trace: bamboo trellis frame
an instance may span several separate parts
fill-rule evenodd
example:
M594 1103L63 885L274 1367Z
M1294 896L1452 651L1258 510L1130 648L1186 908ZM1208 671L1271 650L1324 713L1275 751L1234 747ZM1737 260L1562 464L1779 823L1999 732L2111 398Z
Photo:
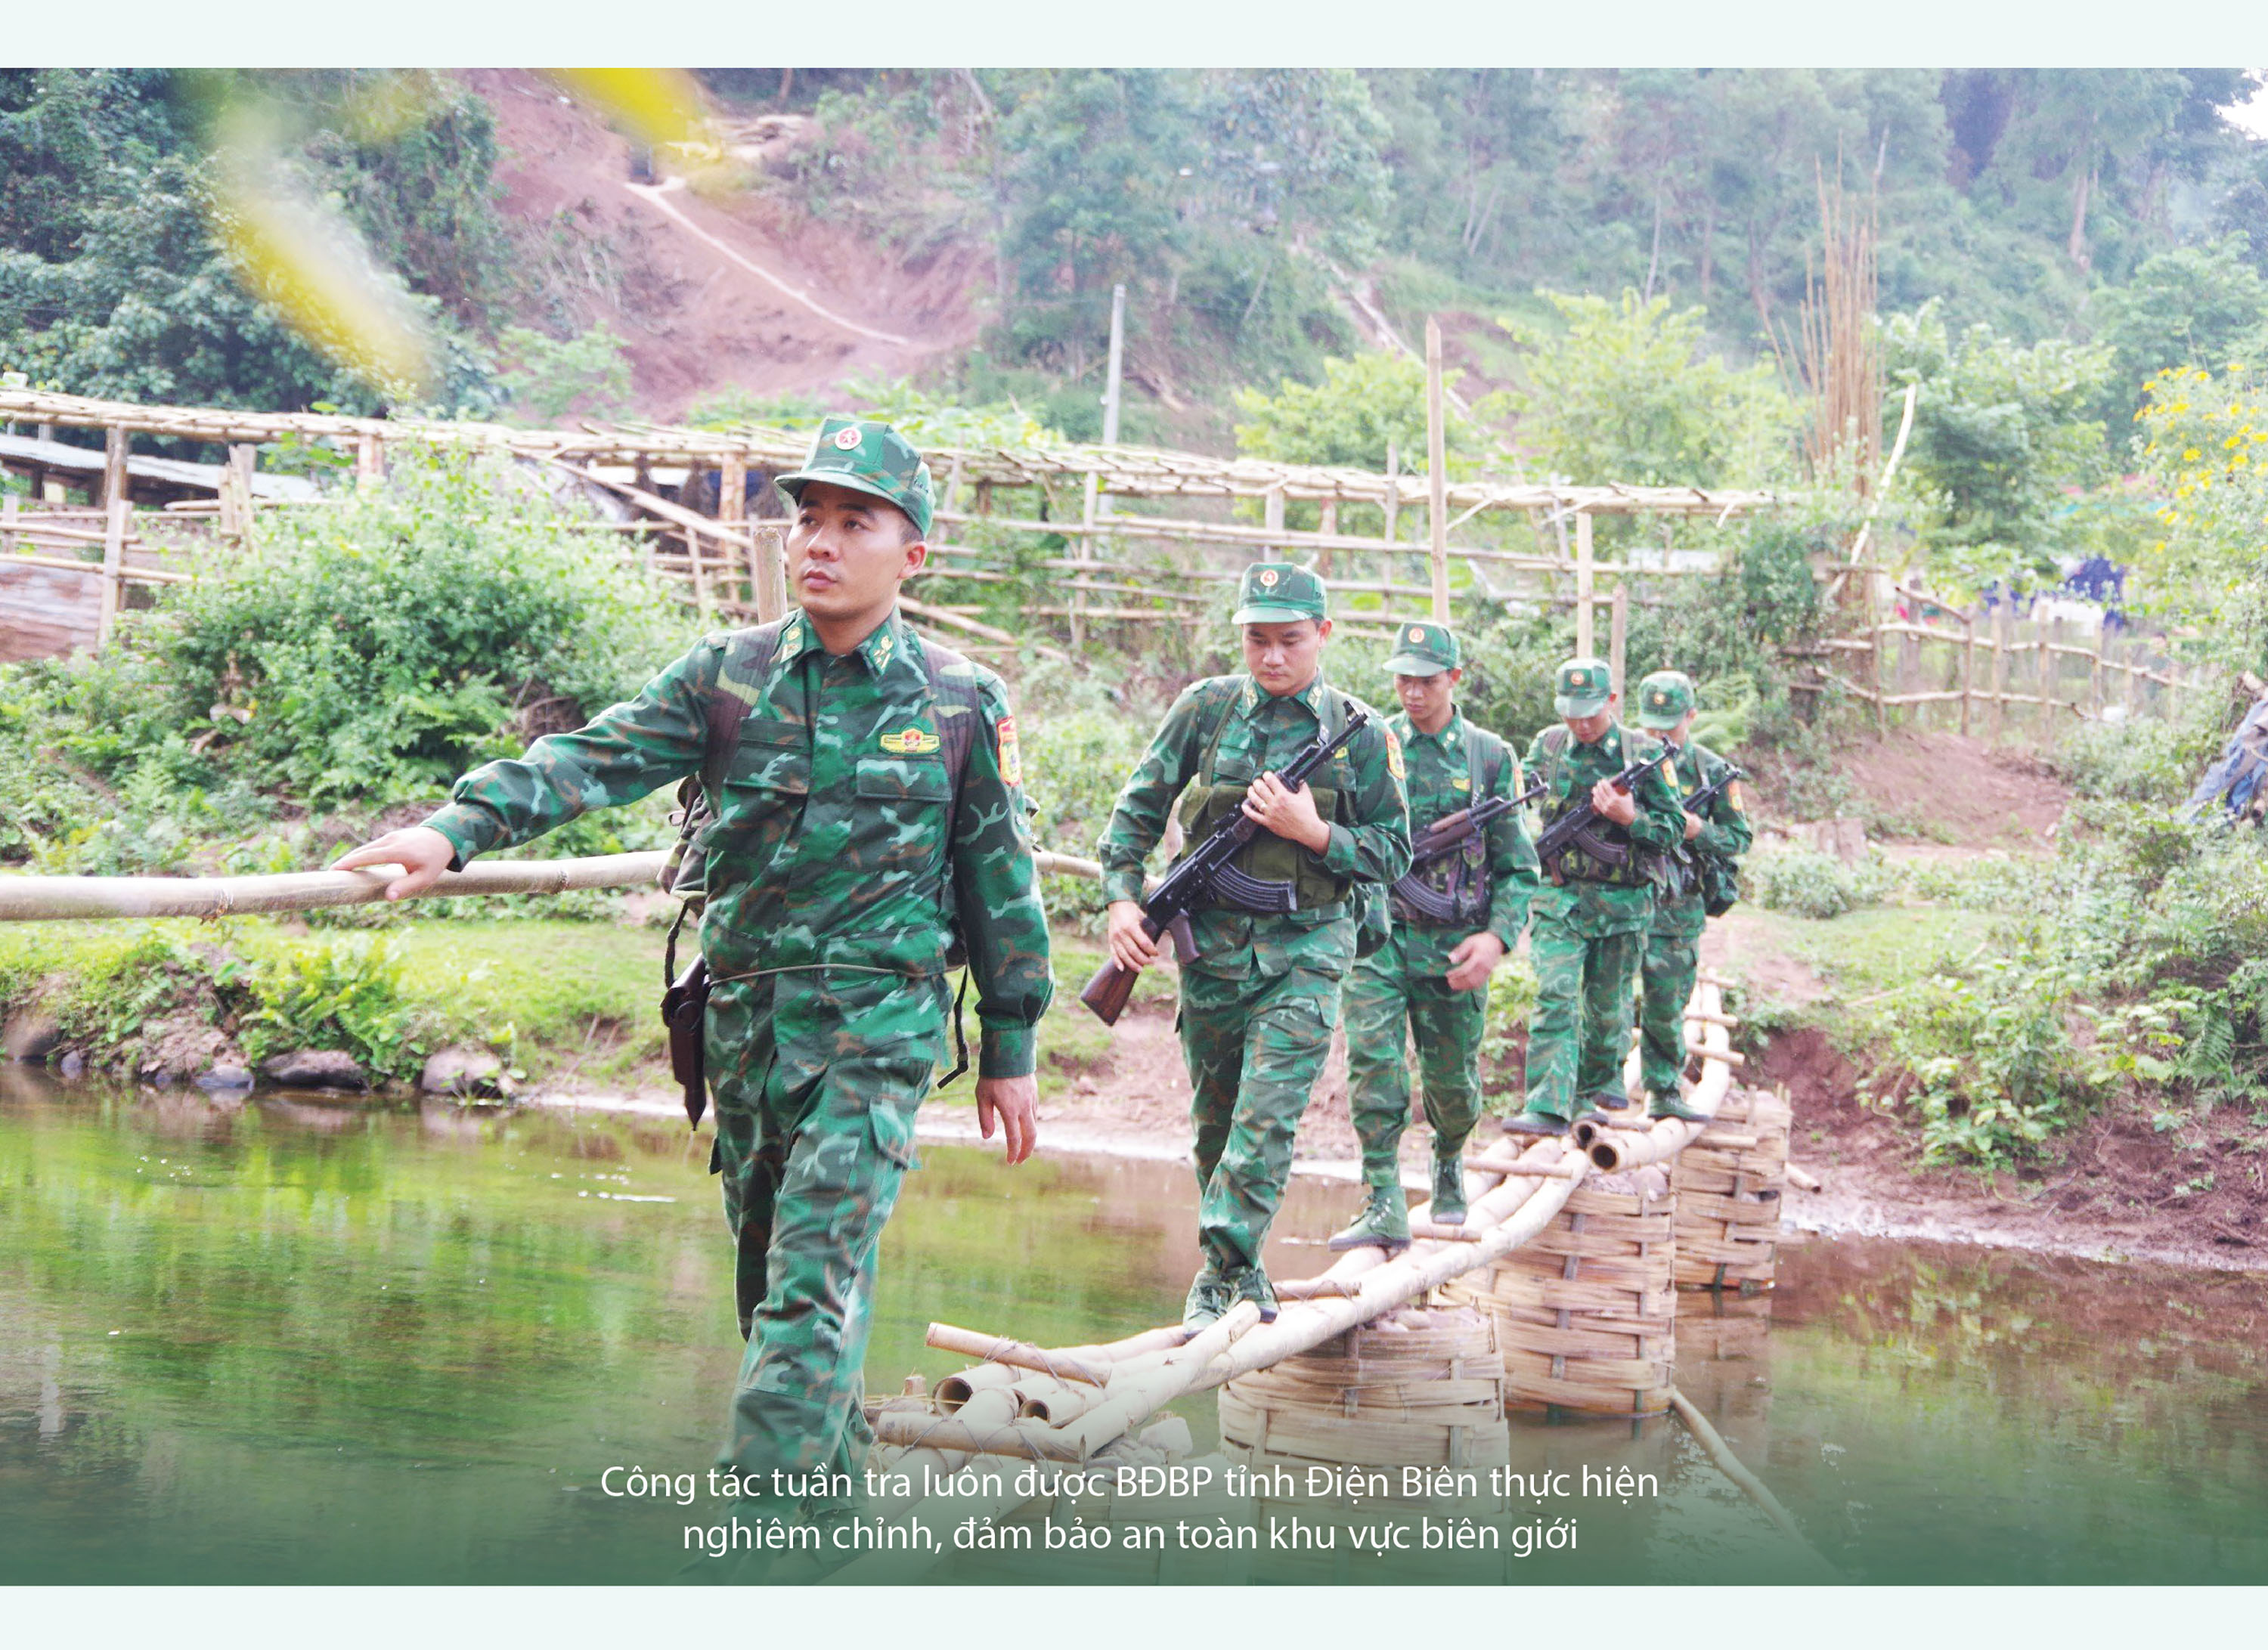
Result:
M1234 577L1234 563L1262 554L1302 557L1330 569L1339 555L1373 557L1376 578L1352 569L1335 584L1376 610L1349 613L1359 625L1388 629L1406 617L1430 616L1442 600L1444 566L1462 563L1479 592L1557 606L1605 604L1631 582L1694 571L1571 554L1564 525L1572 516L1586 550L1594 517L1644 514L1723 520L1780 502L1758 490L1437 480L1421 503L1394 461L1384 474L1101 444L1056 447L933 447L925 454L943 482L936 521L959 536L1059 535L1066 550L1039 558L1044 571L1071 574L1056 600L1028 604L1028 620L1066 620L1073 631L1091 622L1186 625L1211 622L1217 601L1203 587ZM717 433L639 423L534 431L490 424L148 406L24 390L0 390L0 419L52 429L100 429L121 463L131 435L227 446L247 486L173 514L217 514L227 535L248 506L253 446L284 439L325 443L351 456L357 481L382 475L388 444L407 441L496 452L559 466L645 513L646 522L597 524L635 530L652 571L682 584L701 612L769 617L784 598L776 549L751 513L748 482L801 462L806 437L756 426ZM981 564L992 549L966 541L934 544L932 576L983 583L1007 577ZM714 516L659 495L665 476L714 471L718 480ZM960 643L1010 652L1027 638L1011 631L939 618ZM1534 554L1473 541L1475 523L1485 528L1521 527L1539 541ZM1379 511L1377 535L1350 530L1345 512L1366 505ZM1041 508L1027 512L995 510L1000 490L1031 495ZM1192 505L1231 512L1256 505L1263 520L1207 519ZM1321 520L1314 529L1286 524L1291 504L1315 505ZM1405 539L1404 502L1425 510L1424 541ZM1134 545L1145 542L1183 552L1175 559L1136 560ZM1486 574L1492 568L1529 581L1529 587L1504 593ZM1432 578L1421 586L1398 575L1432 561ZM1394 610L1403 597L1426 600L1418 613ZM1097 576L1116 574L1123 588L1109 591ZM1140 598L1098 605L1095 595ZM1189 557L1219 551L1211 566Z

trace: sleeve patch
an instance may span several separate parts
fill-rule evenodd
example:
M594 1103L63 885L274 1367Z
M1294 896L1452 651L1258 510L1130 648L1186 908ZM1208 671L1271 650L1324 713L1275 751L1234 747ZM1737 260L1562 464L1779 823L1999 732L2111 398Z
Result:
M1384 734L1388 770L1393 777L1398 782L1405 780L1406 771L1401 744L1391 728L1381 726L1381 731Z
M1022 784L1020 747L1016 720L1013 716L1005 716L996 725L999 769L1002 781L1008 786L1020 788Z
M1724 793L1725 799L1732 808L1738 813L1746 814L1745 801L1738 779L1729 782Z

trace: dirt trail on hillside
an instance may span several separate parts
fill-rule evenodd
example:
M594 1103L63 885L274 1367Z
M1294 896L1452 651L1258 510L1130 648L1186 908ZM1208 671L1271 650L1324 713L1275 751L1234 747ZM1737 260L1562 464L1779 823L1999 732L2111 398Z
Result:
M757 191L711 199L683 187L643 191L631 181L630 143L532 70L474 70L465 77L495 108L503 153L497 169L504 214L524 223L547 265L540 279L548 291L565 294L573 328L605 323L627 342L637 410L652 417L673 419L705 395L732 388L768 394L819 390L858 373L895 379L975 343L981 323L970 298L989 269L981 249L955 245L909 261L833 226L811 222L774 196Z

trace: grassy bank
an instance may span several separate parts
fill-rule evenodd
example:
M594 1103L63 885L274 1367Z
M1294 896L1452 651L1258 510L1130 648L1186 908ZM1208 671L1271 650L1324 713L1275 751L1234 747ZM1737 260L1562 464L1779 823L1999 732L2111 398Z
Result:
M298 1046L345 1049L361 1057L398 1047L393 1073L411 1076L422 1054L452 1042L490 1046L534 1082L630 1087L668 1084L666 1050L656 1013L666 939L663 928L623 923L490 917L397 921L376 931L312 930L296 922L241 917L223 921L25 924L0 926L0 1015L40 1010L62 1022L68 1047L84 1049L93 1064L133 1064L146 1043L197 1020L240 1042L244 1028L282 1001L288 1022L270 1028ZM1075 995L1105 954L1097 940L1062 931L1056 937L1057 1003L1042 1025L1042 1095L1102 1063L1112 1033L1079 1005ZM1137 1004L1170 1003L1171 977L1152 973L1137 987ZM288 987L313 974L328 976L330 991L295 1004Z

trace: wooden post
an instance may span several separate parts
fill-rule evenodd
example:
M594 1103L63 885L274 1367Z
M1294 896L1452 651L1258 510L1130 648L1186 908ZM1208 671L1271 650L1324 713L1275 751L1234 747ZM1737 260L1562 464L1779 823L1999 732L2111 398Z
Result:
M745 455L736 453L725 454L719 466L718 520L726 528L738 528L745 525L747 513L747 467ZM752 537L746 552L748 566L748 600L753 606L756 592L755 551ZM729 567L731 557L728 550L723 557Z
M2008 654L2013 644L2011 607L2004 599L1994 609L1993 664L1992 674L1993 703L1992 731L1996 744L2004 738L2007 711L2006 698Z
M1271 534L1283 532L1285 526L1285 495L1284 488L1279 485L1269 489L1263 497L1264 527ZM1271 541L1263 547L1263 556L1271 559L1278 557L1281 552L1280 546Z
M787 606L783 527L759 523L753 527L753 546L755 560L754 600L760 622L768 622L784 615Z
M1960 733L1964 739L1971 735L1972 725L1976 645L1976 616L1973 612L1963 611L1964 634L1962 668L1962 696L1960 709Z
M1395 443L1388 443L1385 483L1384 525L1381 536L1390 547L1398 540L1399 467L1399 452ZM1392 575L1391 556L1384 577L1390 582Z
M240 538L248 534L252 527L254 508L252 495L252 483L256 459L256 449L250 444L231 445L224 474L219 529L224 535Z
M1610 628L1609 645L1610 681L1615 690L1622 694L1626 710L1630 707L1629 688L1625 679L1628 606L1628 590L1619 576L1610 601Z
M2059 619L2051 623L2043 619L2036 622L2036 636L2040 704L2039 733L2043 748L2052 747L2055 738L2054 713L2057 707L2054 700L2055 656L2051 650L2051 640L2059 638L2063 623Z
M1066 603L1072 648L1079 649L1084 642L1083 595L1081 586L1089 576L1089 566L1094 561L1094 534L1099 503L1099 475L1091 469L1084 475L1082 496L1082 524L1074 561L1078 564L1070 582Z
M383 442L375 432L364 432L358 438L357 449L356 482L358 490L374 485L382 478L384 472Z
M21 507L18 496L11 492L0 496L0 556L12 555L16 549L13 525Z
M122 571L128 504L122 489L108 503L104 546L104 557L98 621L97 650L108 646L122 597ZM122 437L122 431L114 432Z
M1878 737L1887 738L1889 721L1889 708L1885 701L1885 679L1883 668L1883 657L1886 639L1880 622L1874 626L1871 634L1870 665Z
M114 502L130 499L130 483L128 465L128 432L123 426L113 425L106 428L105 462L102 478L100 503L107 510Z
M1432 618L1444 625L1449 619L1449 591L1447 547L1446 440L1441 336L1438 320L1429 316L1426 331L1429 502L1429 527L1432 565Z
M1576 514L1576 652L1579 656L1593 656L1594 649L1594 567L1593 556L1593 523L1587 511Z
M2096 632L2096 645L2089 662L2089 713L2091 719L2102 720L2103 653L2107 642L2107 627L2099 623Z
M706 535L688 526L681 530L688 554L696 610L704 624L708 623L712 612L712 600L706 557L703 553L703 541Z
M1114 446L1119 442L1123 384L1123 365L1126 288L1123 284L1114 285L1106 382L1103 398L1102 444Z
M2136 639L2130 636L2125 648L2125 672L2122 691L2126 720L2131 723L2138 714L2139 703L2139 681L2137 667L2139 646Z
M1324 500L1320 506L1319 532L1325 536L1336 535L1337 529L1337 499ZM1319 550L1316 558L1317 570L1327 578L1332 574L1334 552L1328 548Z

